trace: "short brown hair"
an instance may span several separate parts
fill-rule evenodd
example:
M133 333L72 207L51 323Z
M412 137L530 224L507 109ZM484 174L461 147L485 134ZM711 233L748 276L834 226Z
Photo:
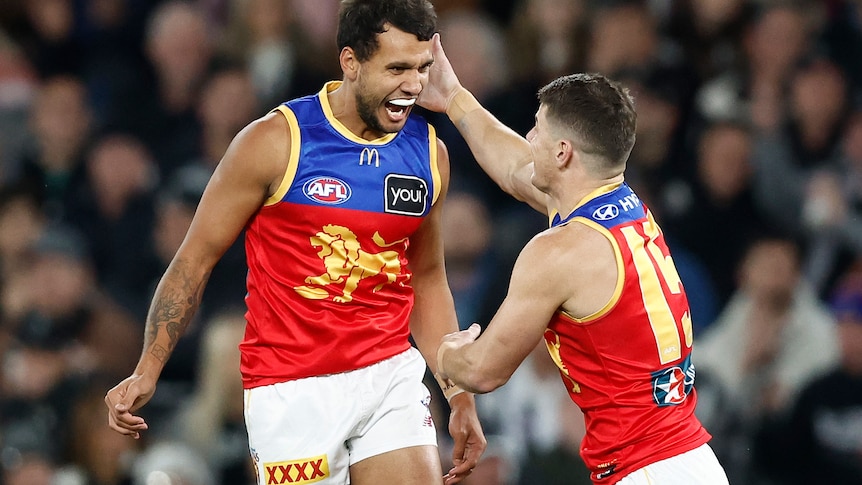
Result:
M636 116L633 99L625 87L599 74L578 73L560 77L540 89L538 95L539 102L547 108L547 114L550 120L570 132L582 144L581 148L584 152L596 155L607 161L607 169L623 169L635 142Z

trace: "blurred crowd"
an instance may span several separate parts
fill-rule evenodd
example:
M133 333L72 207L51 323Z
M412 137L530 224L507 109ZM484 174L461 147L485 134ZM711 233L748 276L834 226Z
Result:
M184 236L208 178L237 130L285 100L317 92L325 81L340 78L334 32L338 0L0 0L0 485L247 485L254 482L245 441L237 344L243 333L245 265L241 239L215 268L199 311L164 372L155 397L143 412L151 427L138 442L108 429L103 394L132 370L140 351L147 308L155 285ZM627 179L653 211L667 239L693 309L699 416L714 436L712 444L735 485L862 484L862 0L436 0L443 45L463 83L499 118L524 135L533 124L537 89L561 73L596 71L623 82L635 96L638 115L637 143L629 161ZM480 171L456 129L442 115L424 113L449 147L453 178L444 214L447 269L461 326L488 323L505 294L514 257L527 240L548 225L543 217L505 195ZM590 483L577 452L584 426L545 350L537 349L502 389L476 398L490 447L466 485L545 485ZM451 454L442 395L437 417L444 470Z

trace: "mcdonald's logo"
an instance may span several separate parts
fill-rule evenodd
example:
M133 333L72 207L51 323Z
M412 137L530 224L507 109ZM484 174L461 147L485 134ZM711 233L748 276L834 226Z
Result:
M366 163L370 166L373 162L376 168L380 166L380 156L378 151L376 148L372 148L364 147L360 155L359 165L361 166Z

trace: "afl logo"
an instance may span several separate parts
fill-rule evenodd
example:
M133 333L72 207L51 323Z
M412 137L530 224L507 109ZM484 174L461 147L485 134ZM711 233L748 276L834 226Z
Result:
M596 209L592 214L592 217L597 220L605 221L610 220L616 218L619 214L619 210L617 206L613 204L605 204Z
M310 200L321 203L331 205L341 204L349 199L352 192L349 186L344 182L338 179L331 177L319 177L310 180L303 185L303 192Z

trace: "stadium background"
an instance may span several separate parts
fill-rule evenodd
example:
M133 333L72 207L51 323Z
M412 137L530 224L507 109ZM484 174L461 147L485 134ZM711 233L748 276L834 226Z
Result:
M235 244L214 271L198 315L165 370L155 397L144 413L152 427L139 442L119 436L106 427L103 393L131 371L139 353L147 306L155 284L182 239L206 181L236 131L284 100L316 92L326 80L339 78L334 31L338 0L0 0L0 485L250 484L235 347L241 335L245 269L242 244ZM462 81L497 116L522 134L531 128L538 88L561 73L595 70L625 83L636 97L640 128L626 177L653 210L669 242L693 308L700 416L715 437L712 443L734 484L804 484L810 471L836 473L830 484L862 484L862 335L862 218L862 2L855 0L436 0L444 46ZM464 142L445 117L426 113L451 151L452 185L445 213L447 268L461 324L487 323L505 293L509 271L519 248L547 222L500 192L476 166ZM535 352L503 389L477 398L489 442L487 454L467 485L588 483L576 451L583 427L545 354ZM445 408L436 413L445 468L451 444L444 431Z

